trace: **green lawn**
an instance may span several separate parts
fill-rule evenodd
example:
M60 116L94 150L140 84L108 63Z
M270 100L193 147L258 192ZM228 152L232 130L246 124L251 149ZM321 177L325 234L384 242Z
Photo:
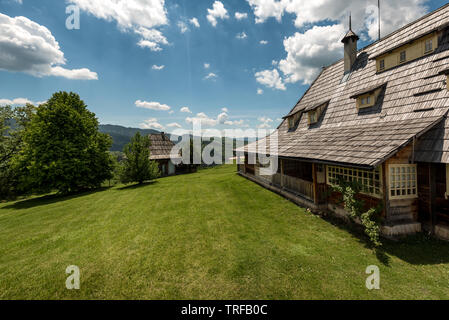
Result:
M234 166L224 166L195 174L167 178L139 187L118 187L93 193L63 198L57 197L45 197L14 203L0 204L0 299L292 299L410 299L449 298L449 244L420 237L401 243L386 243L384 255L373 252L360 235L346 228L309 214L305 210L249 181L238 176ZM368 291L365 286L365 269L370 265L379 265L381 272L381 291ZM81 268L81 290L70 291L65 288L65 268L71 264Z

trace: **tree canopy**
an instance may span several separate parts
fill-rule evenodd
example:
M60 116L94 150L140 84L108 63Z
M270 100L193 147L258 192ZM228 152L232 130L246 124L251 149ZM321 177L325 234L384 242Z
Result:
M98 131L99 124L94 113L90 112L85 104L76 93L57 92L47 102L39 107L28 126L24 138L24 148L18 164L22 171L22 183L37 191L43 192L53 190L57 190L62 193L76 192L101 186L102 182L112 177L112 163L108 150L111 145L111 140L109 136Z
M142 136L138 131L127 146L124 147L125 159L123 164L121 176L121 182L126 183L137 182L141 184L145 181L149 181L157 178L160 174L157 162L150 161L150 140L148 136Z

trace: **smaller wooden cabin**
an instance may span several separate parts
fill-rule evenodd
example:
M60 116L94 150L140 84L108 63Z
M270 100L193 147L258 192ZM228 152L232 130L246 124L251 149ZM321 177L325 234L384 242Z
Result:
M156 161L159 165L159 169L161 173L161 177L175 175L177 172L177 166L172 162L171 153L175 145L166 134L162 132L158 134L152 134L149 136L151 145L150 146L150 160Z

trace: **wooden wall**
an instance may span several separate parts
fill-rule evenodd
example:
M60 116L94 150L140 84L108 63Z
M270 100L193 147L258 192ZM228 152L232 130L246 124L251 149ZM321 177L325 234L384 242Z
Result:
M415 220L413 221L418 221L419 213L419 203L418 199L412 199L390 200L390 196L389 189L390 191L388 175L389 177L389 165L400 164L411 164L413 160L413 143L412 143L400 151L393 157L386 161L384 168L386 176L384 187L384 191L386 196L387 207L386 211L386 216L387 220L397 220L406 219L408 215L409 218Z

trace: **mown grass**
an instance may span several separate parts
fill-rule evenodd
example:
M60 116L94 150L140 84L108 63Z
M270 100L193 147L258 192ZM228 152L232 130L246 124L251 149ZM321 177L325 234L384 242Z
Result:
M0 204L0 298L5 299L441 299L449 299L449 244L421 237L398 243L386 243L383 254L377 254L368 247L363 237L343 226L325 221L284 199L237 175L234 166L223 166L194 174L161 179L143 186L117 187L96 192L67 197L48 196L19 202ZM81 268L81 290L70 291L65 288L66 268L71 264ZM365 288L366 268L371 265L378 265L381 271L381 290L369 291Z

